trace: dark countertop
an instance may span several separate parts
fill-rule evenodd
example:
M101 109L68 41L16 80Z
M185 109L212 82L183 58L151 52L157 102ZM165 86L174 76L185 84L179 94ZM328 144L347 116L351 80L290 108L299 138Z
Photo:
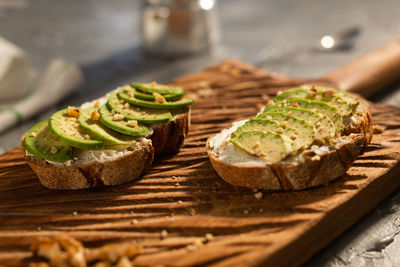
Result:
M118 0L111 1L101 0L71 0L67 1L43 0L5 0L0 5L0 35L13 42L27 51L36 67L42 69L51 58L60 57L77 63L82 67L86 80L85 85L62 102L28 121L0 135L0 154L20 144L19 136L41 119L47 117L59 108L71 104L77 104L100 96L117 86L133 80L167 82L177 77L200 70L212 64L229 57L243 60L252 63L265 59L262 67L270 71L276 71L290 76L310 78L317 77L337 68L391 39L397 37L400 31L400 0L357 0L319 1L307 0L293 1L253 0L249 1L231 0L219 0L217 12L221 35L220 43L211 52L175 59L164 59L150 58L143 53L140 44L139 23L140 1ZM400 237L396 235L400 229L400 190L386 200L309 261L305 266L400 266ZM361 34L354 48L346 51L320 52L309 49L315 46L323 35L342 30L350 26L358 26L361 30ZM370 100L394 105L400 108L400 84L396 84L374 96ZM386 237L388 241L377 247L373 244Z

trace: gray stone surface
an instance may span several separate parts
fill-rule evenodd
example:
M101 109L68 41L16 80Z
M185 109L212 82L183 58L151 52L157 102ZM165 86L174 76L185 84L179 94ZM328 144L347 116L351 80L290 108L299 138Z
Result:
M3 0L0 4L0 35L17 44L28 52L37 68L42 68L51 58L62 57L80 64L84 72L86 80L85 85L62 102L57 104L26 122L0 135L0 153L19 145L19 136L39 120L47 117L56 110L69 104L77 104L99 96L119 85L133 80L142 81L156 80L160 82L166 82L176 77L200 70L227 57L231 57L257 63L265 69L299 77L318 77L352 60L392 38L397 37L400 31L400 1L396 0L347 0L325 1L301 0L296 1L284 0L277 1L269 0L219 0L218 5L218 18L220 26L221 38L219 45L207 53L171 60L152 58L145 55L140 48L139 21L140 1L128 0L67 0L35 0L17 1L21 4L3 4L15 0ZM398 235L400 223L400 191L386 200L327 247L308 261L307 266L400 266L400 235ZM314 49L322 35L339 31L351 26L358 26L361 30L361 34L354 48L347 51L319 52ZM400 107L400 83L374 96L371 100L390 104Z

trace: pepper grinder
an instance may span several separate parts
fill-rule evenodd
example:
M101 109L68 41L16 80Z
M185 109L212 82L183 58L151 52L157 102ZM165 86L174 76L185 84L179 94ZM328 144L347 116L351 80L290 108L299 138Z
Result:
M142 4L141 21L141 30L142 44L145 51L152 55L171 58L195 53L208 50L218 41L219 37L215 11L216 0L143 0Z

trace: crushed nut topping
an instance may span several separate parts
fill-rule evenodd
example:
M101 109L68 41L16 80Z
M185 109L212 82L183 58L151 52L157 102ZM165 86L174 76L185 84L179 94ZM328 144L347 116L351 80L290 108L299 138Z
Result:
M278 134L282 134L284 131L282 127L278 127L276 131Z
M90 120L93 121L97 121L100 117L100 115L98 111L96 110L95 110L91 113Z
M30 136L32 137L36 137L37 135L37 133L36 132L32 132Z
M297 135L295 134L293 134L289 137L293 140L296 140L297 139Z
M123 105L125 109L126 108L129 108L130 106L131 105L127 102Z
M316 155L312 157L311 160L313 161L317 161L321 159L320 156Z
M128 126L133 127L137 127L138 126L138 122L135 120L129 120L127 123Z
M327 96L333 96L334 92L333 90L328 90L324 92L324 95Z
M214 239L214 238L213 234L209 233L208 232L205 236L205 238L208 242Z
M272 106L276 103L271 99L269 101L268 99L267 106Z
M284 128L287 128L288 126L288 125L287 121L283 121L279 123L279 127L280 126Z
M153 95L155 97L155 101L154 102L159 104L163 104L166 103L166 100L161 94L154 92Z
M131 224L135 224L134 225L138 224L138 220L137 219L133 219L131 222Z
M50 150L52 154L56 154L58 151L58 149L57 148L53 146L52 148L51 146L51 150Z
M100 107L100 101L96 101L94 105L93 106L93 107L98 108Z
M114 113L113 120L118 121L120 121L124 119L124 116L121 114L115 114Z
M288 111L287 115L289 116L293 116L293 112L292 111Z
M90 136L87 134L85 134L84 137L86 139L90 139Z
M79 108L70 106L68 106L67 109L66 115L70 117L73 117L78 118L80 114L80 112Z
M293 102L291 105L293 107L297 107L295 108L299 107L299 104L297 102Z

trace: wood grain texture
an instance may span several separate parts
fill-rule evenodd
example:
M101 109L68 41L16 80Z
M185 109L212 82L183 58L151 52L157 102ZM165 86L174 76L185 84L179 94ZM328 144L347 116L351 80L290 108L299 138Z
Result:
M26 265L32 260L28 245L39 236L50 236L60 233L67 233L83 242L90 249L95 249L104 244L114 242L131 241L143 244L143 252L132 260L138 266L170 265L179 266L207 265L212 266L273 266L280 265L295 266L300 264L331 241L367 212L400 186L400 167L400 110L393 107L372 104L373 122L387 128L383 133L375 135L366 153L359 158L344 176L326 186L295 192L264 192L261 200L256 199L252 190L232 187L219 178L211 166L204 148L207 137L229 126L232 121L253 116L269 97L281 90L304 82L275 74L269 74L239 62L227 61L205 71L178 79L174 83L182 85L197 99L192 111L192 125L185 145L177 155L160 159L141 180L120 186L74 191L54 191L44 188L24 160L21 149L17 148L0 156L0 263L12 266ZM215 238L194 251L189 251L186 247L211 232ZM167 238L160 238L161 230L168 230Z

